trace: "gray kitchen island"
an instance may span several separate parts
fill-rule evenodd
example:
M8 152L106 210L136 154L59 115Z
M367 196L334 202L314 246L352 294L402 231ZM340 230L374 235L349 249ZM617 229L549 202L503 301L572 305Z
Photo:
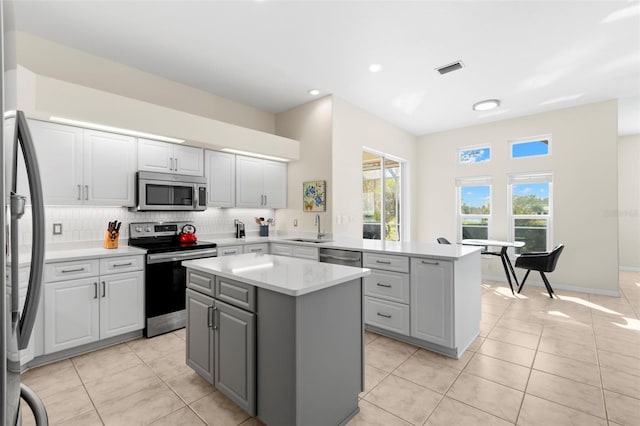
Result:
M268 425L343 425L358 412L358 394L363 390L364 372L363 289L362 278L370 274L368 270L287 257L262 254L246 254L235 256L201 259L182 262L187 269L187 364L206 380L246 411Z

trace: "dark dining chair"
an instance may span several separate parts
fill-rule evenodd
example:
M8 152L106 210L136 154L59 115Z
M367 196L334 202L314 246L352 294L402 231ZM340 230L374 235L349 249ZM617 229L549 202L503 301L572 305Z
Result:
M440 244L451 244L450 241L443 237L439 237L438 239L437 237L437 242Z
M534 270L539 272L543 280L550 297L553 298L553 294L555 294L545 274L546 273L553 272L557 264L558 259L564 248L564 244L559 244L550 252L535 252L523 253L516 259L515 268L528 269L518 289L519 294L525 283L530 272Z

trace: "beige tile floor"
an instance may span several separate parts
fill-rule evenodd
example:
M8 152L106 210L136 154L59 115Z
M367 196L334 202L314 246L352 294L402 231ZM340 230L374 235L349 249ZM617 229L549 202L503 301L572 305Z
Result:
M515 298L503 283L483 282L481 335L459 361L371 333L366 333L366 389L361 395L360 412L348 425L545 425L640 425L640 273L621 272L621 298L616 298L557 291L561 299L550 300L541 288L527 287ZM184 329L151 339L140 339L31 370L23 375L23 381L39 393L47 407L52 425L260 425L253 419L201 379L184 364ZM33 419L26 417L24 424L33 424Z

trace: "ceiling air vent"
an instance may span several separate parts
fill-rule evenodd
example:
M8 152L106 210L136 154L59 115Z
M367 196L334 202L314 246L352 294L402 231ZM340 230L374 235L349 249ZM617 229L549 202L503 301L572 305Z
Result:
M460 69L464 67L464 65L461 61L457 61L450 64L445 65L435 69L442 75L443 75Z

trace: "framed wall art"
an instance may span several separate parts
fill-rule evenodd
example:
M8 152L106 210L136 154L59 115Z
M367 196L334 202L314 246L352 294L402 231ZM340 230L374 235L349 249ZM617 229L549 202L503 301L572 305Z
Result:
M326 181L322 180L320 181L311 181L303 182L303 210L313 212L326 211Z

